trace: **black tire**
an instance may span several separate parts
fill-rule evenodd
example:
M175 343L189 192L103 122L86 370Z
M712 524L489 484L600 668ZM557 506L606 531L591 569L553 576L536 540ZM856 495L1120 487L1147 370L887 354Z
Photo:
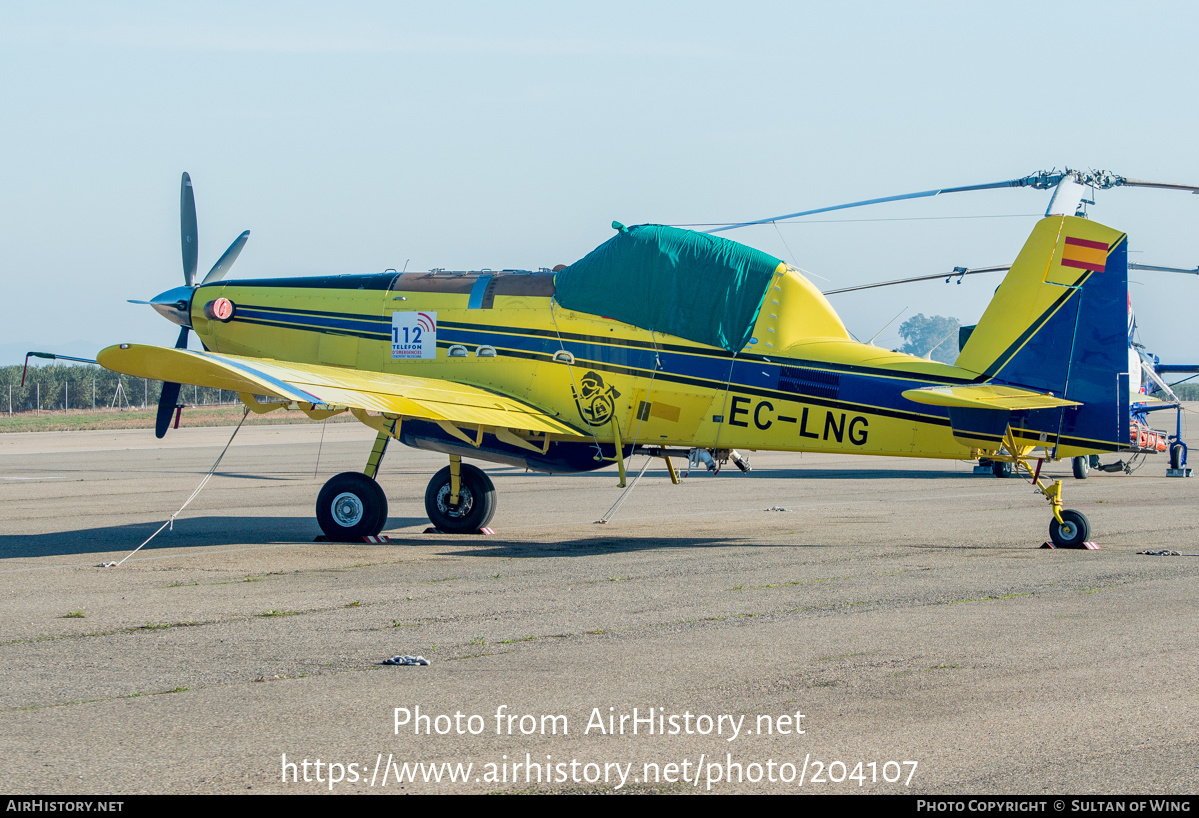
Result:
M1012 474L1012 465L1010 462L1002 461L991 461L991 468L994 475L999 478L1009 478Z
M1169 452L1170 468L1175 470L1183 468L1183 459L1184 445L1180 442L1175 442L1170 447Z
M371 480L377 495L376 499L378 504L374 529L372 536L377 535L387 526L389 512L388 501L385 492L377 481Z
M425 501L426 511L433 525L442 532L460 534L477 532L491 521L496 509L496 493L492 480L480 469L467 463L460 466L461 485L459 503L456 508L449 504L451 478L448 466L439 471L431 480L426 491Z
M377 535L386 523L388 512L386 495L376 481L359 472L348 472L339 474L327 481L319 493L316 506L317 520L326 537L331 541L340 542L360 541L364 537Z
M1079 547L1089 539L1091 533L1089 520L1080 512L1074 510L1066 509L1060 513L1064 524L1059 524L1055 517L1050 523L1050 536L1053 543L1059 547Z
M1087 479L1091 466L1089 456L1077 456L1072 458L1072 467L1074 478L1082 480Z

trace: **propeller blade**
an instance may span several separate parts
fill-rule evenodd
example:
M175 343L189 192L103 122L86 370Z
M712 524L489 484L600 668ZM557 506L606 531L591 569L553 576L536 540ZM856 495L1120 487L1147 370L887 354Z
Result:
M163 382L156 418L155 431L156 437L160 439L164 437L171 423L172 415L176 413L181 384L172 382ZM175 345L175 349L183 349L187 347L189 331L187 327L182 327Z
M156 418L155 433L156 437L160 439L164 437L174 415L181 387L179 383L168 382L163 384Z
M185 286L193 286L197 270L198 258L197 217L192 183L189 174L184 172L182 176L181 188L180 211L182 255L185 282Z
M250 235L250 231L246 230L235 240L201 281L201 286L221 280L238 257Z

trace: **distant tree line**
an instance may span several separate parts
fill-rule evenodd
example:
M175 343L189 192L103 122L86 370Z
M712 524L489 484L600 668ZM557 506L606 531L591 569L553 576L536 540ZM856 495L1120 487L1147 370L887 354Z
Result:
M905 342L898 351L922 357L929 356L932 360L952 364L956 359L959 353L958 337L960 328L960 321L953 317L936 316L927 317L922 314L917 314L900 325L898 332Z
M29 367L24 387L20 386L23 366L17 365L0 367L0 413L75 410L157 407L163 382L121 375L98 366L55 364ZM189 405L211 405L238 402L237 394L231 391L184 385L179 400Z
M1181 399L1185 401L1195 401L1199 400L1199 381L1179 384L1172 387L1174 392Z

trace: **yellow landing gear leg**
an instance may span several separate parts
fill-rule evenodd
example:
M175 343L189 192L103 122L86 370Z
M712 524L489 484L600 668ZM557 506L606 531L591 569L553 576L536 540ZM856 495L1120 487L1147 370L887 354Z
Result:
M472 464L464 464L459 455L449 455L449 465L441 469L431 479L425 491L425 509L435 529L441 533L456 534L475 534L483 531L494 515L496 508L496 493L494 485L485 472Z
M368 477L372 479L376 479L379 468L391 437L389 433L380 431L378 434L363 472Z
M679 484L679 478L677 472L672 463L669 456L664 456L663 458L667 467L672 484L677 485Z
M1005 446L1010 455L995 457L1012 462L1018 473L1021 468L1026 471L1039 492L1048 500L1052 507L1053 519L1050 524L1050 537L1055 547L1074 548L1084 548L1090 536L1090 524L1085 515L1075 510L1062 508L1062 496L1063 484L1061 480L1047 481L1040 474L1044 459L1039 459L1034 470L1029 455L1034 447L1018 446L1009 427L1005 434Z
M623 445L617 418L615 411L611 422L616 452L616 461L618 466L619 476L619 480L618 487L624 488L626 485L626 473L623 455Z
M460 501L461 487L461 456L451 455L449 456L450 463L449 467L450 471L450 491L449 504L453 507L457 507Z
M1054 518L1059 524L1063 523L1061 493L1063 484L1061 480L1055 480L1052 484L1045 488L1039 480L1038 485L1043 494L1051 504Z

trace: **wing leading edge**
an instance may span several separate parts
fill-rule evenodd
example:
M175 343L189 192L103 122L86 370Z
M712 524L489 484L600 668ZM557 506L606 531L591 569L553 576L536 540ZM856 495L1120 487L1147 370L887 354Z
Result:
M439 423L518 430L571 437L585 437L576 430L540 410L509 397L477 387L442 380L334 367L134 344L107 347L98 354L97 361L107 369L137 377L190 384L251 394L270 395L288 403L309 404L317 411L338 407L397 416L430 420Z

